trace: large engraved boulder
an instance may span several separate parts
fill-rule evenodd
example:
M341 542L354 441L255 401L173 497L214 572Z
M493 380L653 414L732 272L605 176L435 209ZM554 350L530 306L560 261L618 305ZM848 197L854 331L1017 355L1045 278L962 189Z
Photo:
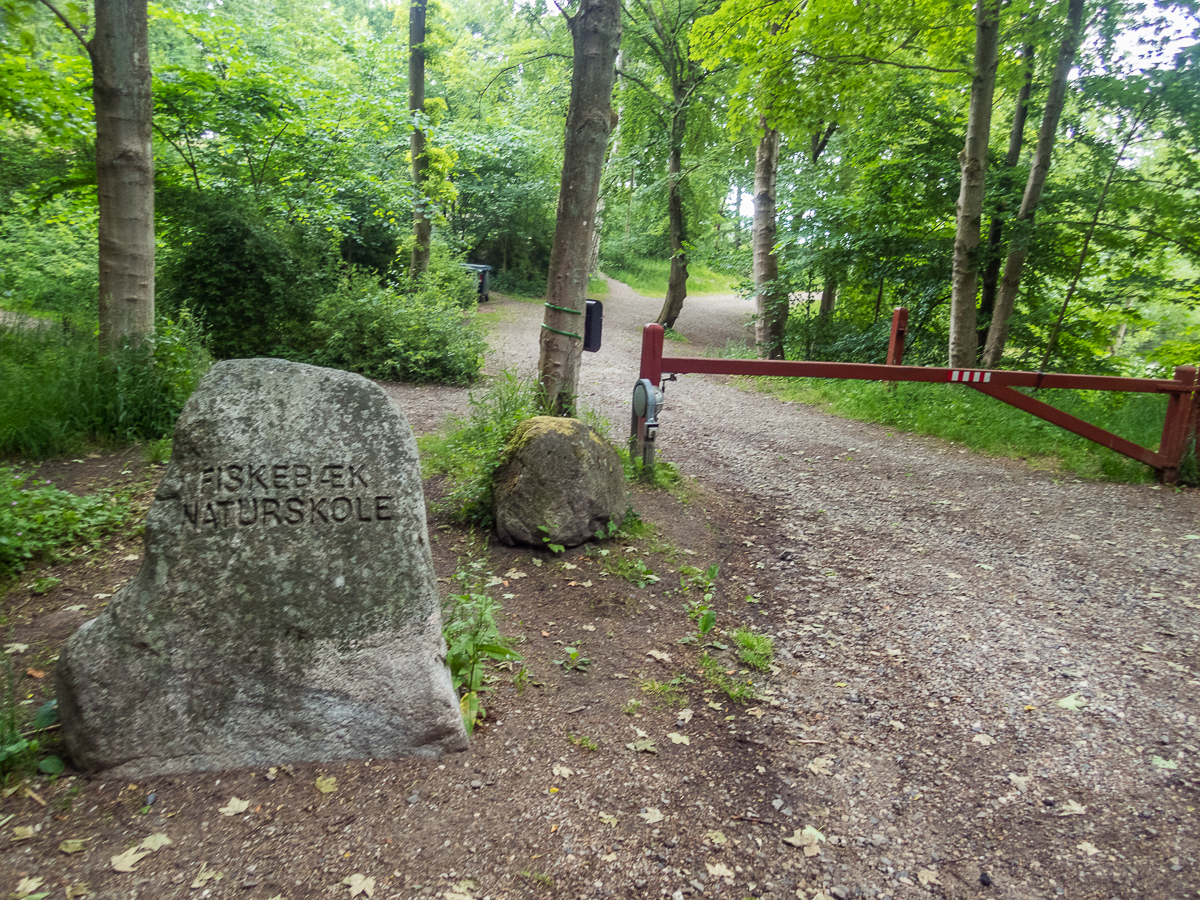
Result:
M85 770L109 770L123 777L305 761L439 754L467 746L462 720L446 666L415 439L402 412L378 386L355 374L269 359L223 361L212 369L188 402L177 424L172 458L146 519L144 560L136 577L70 639L57 665L59 705L67 747L76 765Z
M493 481L493 512L498 538L506 544L577 546L598 532L621 526L628 506L623 467L617 452L593 429L576 419L536 416L521 423L510 436L505 457Z

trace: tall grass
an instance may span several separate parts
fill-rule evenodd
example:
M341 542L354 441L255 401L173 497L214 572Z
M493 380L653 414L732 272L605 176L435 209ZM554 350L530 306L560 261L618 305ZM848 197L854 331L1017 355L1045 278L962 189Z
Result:
M665 296L668 288L670 271L670 261L626 255L619 260L605 259L603 267L606 275L626 284L636 292L647 297ZM714 271L702 262L691 262L688 267L689 277L687 283L688 295L711 293L732 293L740 280L735 276Z
M1042 464L1058 466L1083 477L1142 483L1154 479L1150 468L965 386L945 384L900 383L890 386L879 382L794 378L759 378L758 387L780 398L816 405L840 416L874 422L899 429L934 435L989 454L1030 459ZM1166 396L1065 390L1044 390L1035 395L1055 407L1142 446L1156 448L1160 439L1166 403Z
M185 316L180 325L163 319L153 340L145 346L101 356L92 328L17 327L0 330L0 455L38 458L62 453L94 440L125 443L170 435L182 406L209 365L194 324Z

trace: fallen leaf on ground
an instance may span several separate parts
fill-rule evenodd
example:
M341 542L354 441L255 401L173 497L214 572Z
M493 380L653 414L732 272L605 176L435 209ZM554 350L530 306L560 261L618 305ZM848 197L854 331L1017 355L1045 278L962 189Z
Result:
M747 710L747 714L755 717L760 718L764 715L764 711L759 707L755 707Z
M917 878L920 884L924 886L931 884L940 884L937 872L930 869L922 869L917 872Z
M567 562L562 563L564 570L570 570L579 569L578 565Z
M350 892L349 896L352 897L364 894L368 897L372 897L374 893L375 883L375 878L365 876L360 873L355 873L344 879L342 884L350 886Z
M1074 800L1067 800L1065 806L1058 814L1059 816L1082 815L1086 814L1086 806L1081 804Z
M334 776L319 776L316 780L315 785L318 791L322 793L331 793L337 791L337 778Z
M992 737L986 734L976 734L971 740L984 746L990 746L996 743L996 740Z
M833 774L830 767L832 759L824 757L817 757L808 764L808 768L813 774L820 775L829 776Z
M1076 693L1057 701L1057 705L1062 708L1073 711L1079 711L1089 702L1081 696L1077 691Z
M581 626L582 630L591 632L595 631L595 626L590 624L586 624ZM589 586L591 585L586 585Z
M518 579L528 577L526 573L521 572L511 568L508 572L505 572L503 577L511 579Z
M566 766L557 764L552 767L552 773L555 777L568 778L574 774L574 771Z
M734 874L729 867L722 863L706 863L706 868L710 876L721 878L732 878Z
M153 852L164 846L170 845L174 842L164 833L148 835L139 846L142 848Z
M694 714L690 708L685 708L679 712L677 719L677 724L686 724L690 722Z
M905 725L898 720L892 720L889 724L894 730L901 731L905 730Z
M27 676L35 679L39 679L43 678L45 674L44 670L39 670L32 668L27 668L26 671Z
M18 898L24 898L31 894L39 888L45 879L39 877L24 877L17 885L14 896ZM48 896L43 893L42 897Z
M89 883L76 883L66 887L65 892L66 900L75 900L87 896L90 892Z
M1167 759L1157 755L1153 755L1150 759L1151 764L1156 767L1164 769L1173 770L1178 768L1178 763L1175 761Z
M82 839L70 839L62 841L59 846L59 850L65 853L70 854L80 852L85 849L85 842L91 838L84 838Z
M608 854L600 856L601 861L608 862L612 862L616 861L618 857L617 853L613 852Z
M684 735L673 732L668 734L667 737L674 743L679 744L690 745L690 738Z
M249 800L245 800L232 796L229 800L226 806L219 808L218 811L224 816L232 816L246 811L249 806Z
M635 752L644 752L656 754L657 750L655 742L650 739L642 739L624 745Z
M1099 854L1101 851L1090 842L1084 841L1077 845L1077 849L1083 852L1090 857Z
M706 832L706 836L713 844L722 845L727 842L727 838L725 834L718 830Z
M39 824L34 826L16 826L13 830L13 842L32 839L41 828Z
M196 877L190 884L190 888L195 889L199 888L209 881L218 881L223 878L223 873L207 869L207 863L202 861L200 869Z
M637 814L648 824L654 824L663 821L665 817L658 808L647 808L644 812Z
M1032 780L1032 776L1019 776L1014 773L1009 773L1008 778L1010 782L1019 792L1024 793L1027 791L1028 783Z
M605 813L600 813L599 816L601 822L614 828L618 822L618 817L614 815Z
M29 645L22 643L8 643L4 648L6 652L14 655L18 655L28 651Z
M804 829L795 829L793 836L783 838L784 842L803 849L805 856L811 857L819 853L818 843L825 842L826 838L820 831L811 825L807 825Z
M134 871L133 866L142 859L149 855L152 851L136 847L128 850L121 854L111 857L112 868L116 871L126 873Z
M672 660L669 654L662 651L652 649L646 654L660 661L668 662Z

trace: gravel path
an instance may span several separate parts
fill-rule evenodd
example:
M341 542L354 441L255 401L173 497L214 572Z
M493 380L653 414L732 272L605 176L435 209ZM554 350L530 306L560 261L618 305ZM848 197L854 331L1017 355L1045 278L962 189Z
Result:
M692 375L668 385L659 446L686 475L747 505L744 540L758 556L762 576L744 585L748 593L771 591L791 605L773 631L780 645L778 720L791 736L775 748L780 766L791 772L796 794L776 797L785 816L803 795L829 802L828 842L846 848L820 880L830 896L946 896L1197 897L1198 669L1200 510L1197 492L1151 486L1084 482L973 453L950 443L838 418L727 384L726 379ZM605 303L604 347L598 355L585 354L580 390L583 401L604 411L622 437L644 322L653 320L660 304L613 281ZM669 345L668 351L691 354L744 337L750 305L735 297L689 298L677 327L697 346ZM499 301L484 313L495 320L490 372L504 366L533 374L541 304ZM396 388L419 429L462 403L463 391Z

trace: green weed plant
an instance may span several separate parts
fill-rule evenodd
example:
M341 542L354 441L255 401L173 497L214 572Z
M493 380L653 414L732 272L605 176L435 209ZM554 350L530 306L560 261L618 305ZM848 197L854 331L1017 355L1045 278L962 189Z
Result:
M743 628L738 628L733 633L734 643L738 646L738 658L748 666L759 671L767 671L770 667L775 651L774 640L769 636Z
M102 492L94 495L80 496L56 488L45 482L37 482L27 487L27 476L9 467L0 467L0 584L16 576L34 559L53 561L68 549L93 546L108 535L130 526L136 516L130 492Z

